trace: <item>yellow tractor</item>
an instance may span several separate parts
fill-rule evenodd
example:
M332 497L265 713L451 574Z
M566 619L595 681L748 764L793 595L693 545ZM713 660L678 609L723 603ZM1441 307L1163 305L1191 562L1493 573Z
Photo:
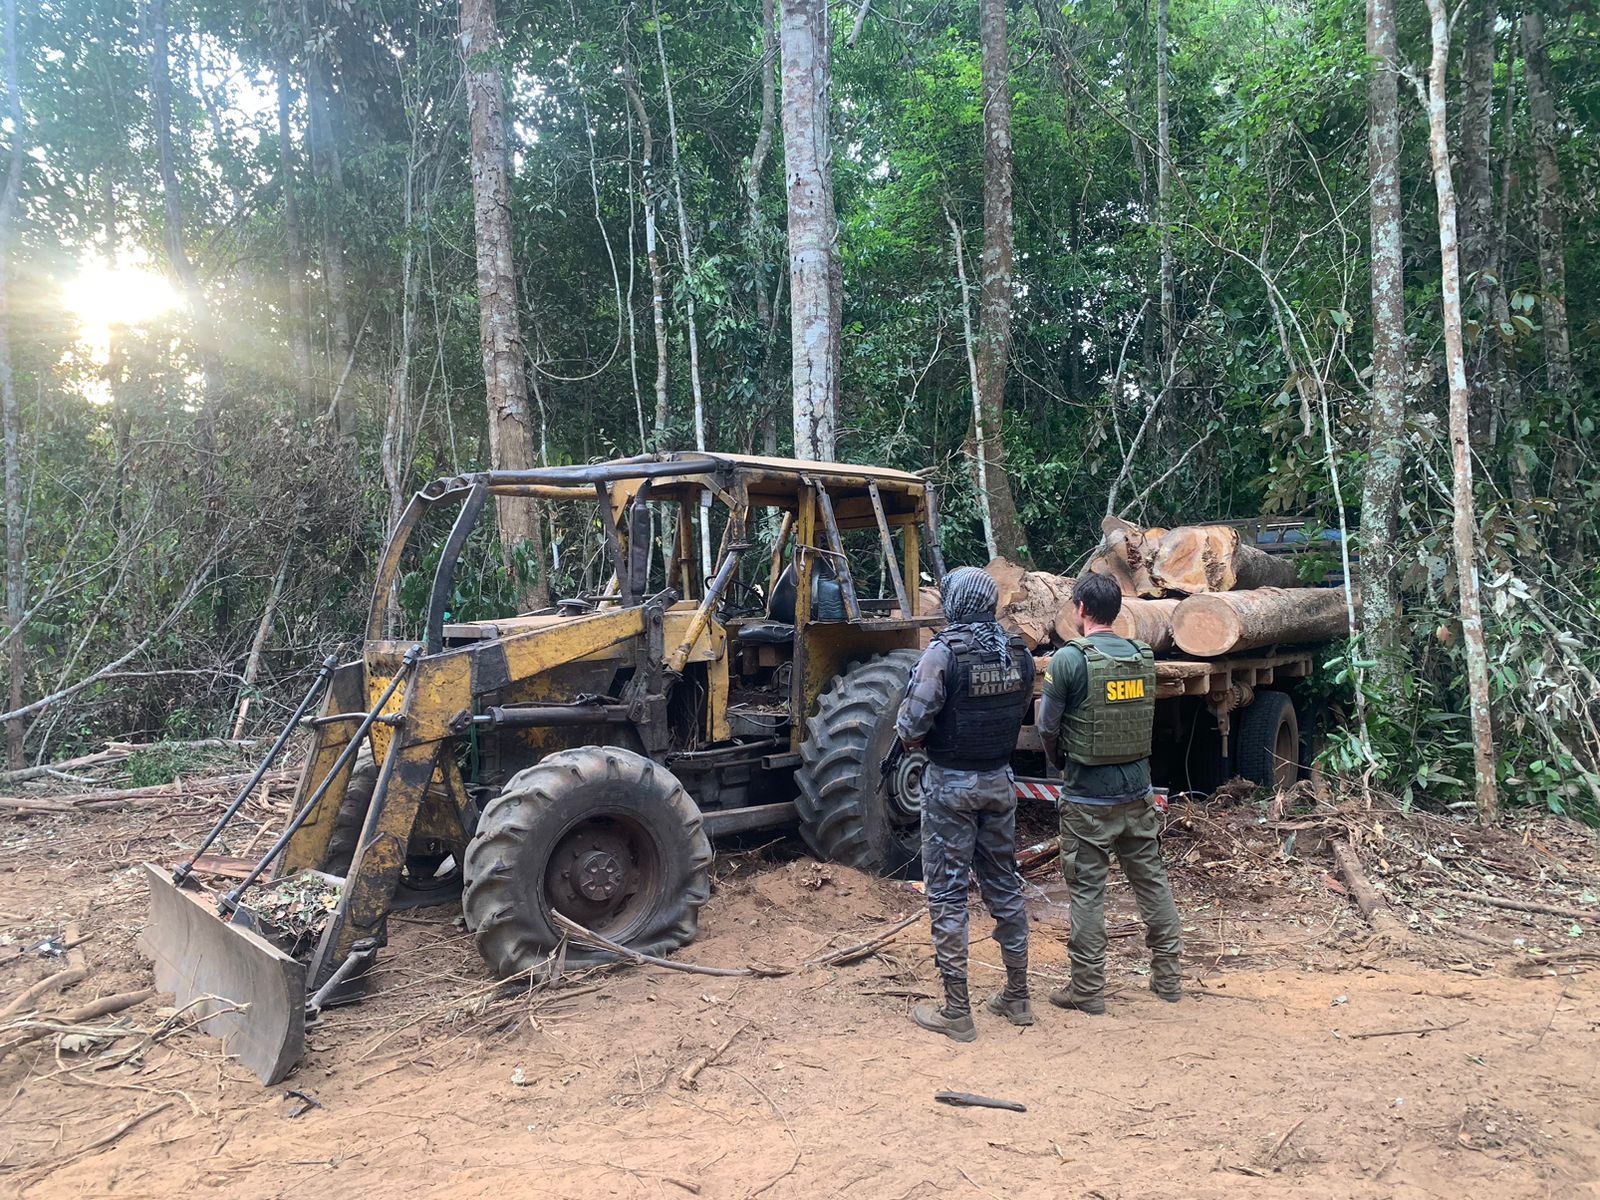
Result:
M711 836L795 825L817 855L884 874L910 870L918 856L919 764L914 758L885 773L895 712L920 647L939 618L918 613L918 579L942 577L934 495L921 477L883 468L704 453L664 453L590 465L464 475L430 483L411 500L379 562L361 659L341 665L331 658L256 774L264 775L298 726L311 729L310 749L285 831L244 880L223 895L201 887L194 866L255 787L248 784L185 865L147 870L153 905L145 937L159 986L208 1013L207 1027L267 1083L287 1075L303 1051L305 1018L352 989L386 941L386 919L397 905L441 902L458 888L466 922L491 970L502 977L539 969L559 947L572 958L594 950L564 940L559 915L617 944L656 954L692 941L710 888ZM603 556L605 587L539 611L467 618L450 610L473 592L458 568L491 499L499 508L531 503L588 505L589 515L561 527L590 529ZM333 906L313 951L299 955L251 904L252 890L304 878L321 871ZM398 587L419 577L404 562L437 556L419 628L399 637Z

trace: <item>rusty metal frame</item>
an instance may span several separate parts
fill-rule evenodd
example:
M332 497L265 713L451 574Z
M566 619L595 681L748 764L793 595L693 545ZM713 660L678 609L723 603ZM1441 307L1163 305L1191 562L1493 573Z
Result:
M906 587L897 558L896 550L876 481L868 480L868 492L876 519L881 549L894 586L901 613L907 616L911 615L911 608L908 601Z
M833 551L838 557L838 574L842 589L847 618L853 622L860 622L863 618L858 596L830 497L825 487L815 479L807 478L806 482L810 484L815 493Z

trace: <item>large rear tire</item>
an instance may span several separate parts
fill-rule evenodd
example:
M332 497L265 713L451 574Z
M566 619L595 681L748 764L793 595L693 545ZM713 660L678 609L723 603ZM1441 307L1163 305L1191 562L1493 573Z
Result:
M519 773L485 809L465 854L463 910L480 952L497 975L505 977L537 965L559 945L562 935L551 915L553 908L597 933L638 951L658 955L688 944L697 933L699 912L709 896L712 852L698 808L671 772L647 758L618 747L588 746L557 752ZM569 961L600 961L612 956L574 945L568 950Z
M913 877L920 872L920 806L915 792L901 798L899 791L884 780L879 766L893 744L895 719L919 652L901 649L854 665L839 676L822 696L816 713L806 720L807 736L801 747L802 764L797 774L800 827L804 840L819 857L885 876Z
M1253 702L1241 711L1238 718L1236 761L1237 773L1263 787L1281 791L1293 786L1298 778L1301 752L1299 727L1293 700L1286 692L1262 689L1256 693Z

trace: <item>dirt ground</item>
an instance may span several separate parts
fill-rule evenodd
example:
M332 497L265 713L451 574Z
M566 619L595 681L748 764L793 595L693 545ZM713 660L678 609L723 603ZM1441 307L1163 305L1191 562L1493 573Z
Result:
M1167 843L1187 936L1188 998L1173 1007L1148 994L1130 892L1113 887L1110 1014L1100 1019L1038 1005L1038 1025L1020 1030L980 1013L978 1041L960 1046L913 1027L908 1008L935 987L924 921L863 962L774 978L725 979L630 967L599 970L535 992L497 993L450 907L398 915L369 999L327 1015L302 1066L285 1084L265 1089L197 1031L171 1032L158 996L115 1018L159 1038L122 1037L103 1049L40 1041L0 1058L0 1194L23 1197L316 1196L872 1198L955 1197L1600 1197L1600 1015L1593 932L1567 917L1520 914L1443 897L1442 889L1496 891L1600 913L1594 839L1553 820L1470 842L1442 822L1400 831L1369 827L1363 855L1413 934L1400 954L1377 942L1323 858L1286 859L1258 804L1174 814ZM212 818L215 801L0 820L0 998L63 967L31 947L76 925L89 973L55 1009L150 985L136 941L145 905L139 863L172 860ZM704 964L796 963L868 938L923 903L912 887L810 862L782 843L724 857L699 940L679 957ZM1029 883L1039 993L1065 978L1065 892L1048 868ZM975 920L973 989L980 1000L998 985L997 953L982 915ZM933 1094L946 1088L1022 1102L1026 1113L942 1106ZM692 1088L679 1074L710 1054Z

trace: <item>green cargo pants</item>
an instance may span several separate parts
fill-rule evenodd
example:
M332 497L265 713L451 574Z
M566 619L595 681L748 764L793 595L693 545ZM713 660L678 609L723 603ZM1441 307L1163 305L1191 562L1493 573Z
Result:
M1181 926L1162 859L1159 839L1161 815L1151 802L1143 800L1112 806L1082 805L1063 799L1060 812L1061 862L1070 893L1071 932L1069 942L1073 994L1078 998L1099 998L1104 990L1106 938L1104 896L1111 856L1114 852L1133 890L1146 931L1146 943L1152 953L1152 988L1159 994L1176 996L1180 989Z

